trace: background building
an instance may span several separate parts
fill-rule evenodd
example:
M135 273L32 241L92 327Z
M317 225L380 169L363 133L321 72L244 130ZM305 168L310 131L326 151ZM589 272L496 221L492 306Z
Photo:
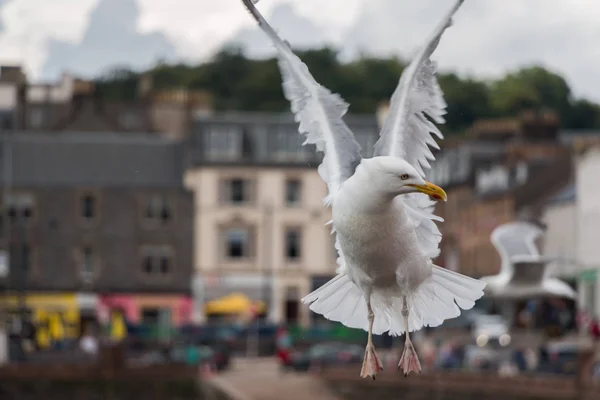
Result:
M598 199L600 195L600 188L598 184L600 175L600 146L597 140L592 142L586 141L578 142L575 146L578 154L576 161L576 195L577 207L576 250L577 260L580 265L580 307L590 315L600 317L600 288L598 271L600 267L600 247L598 243L598 227L600 223L600 203Z
M1 281L4 304L15 313L23 304L35 320L46 319L57 313L72 327L71 335L79 334L80 320L107 320L111 312L123 313L128 322L170 326L188 322L191 309L190 283L192 272L193 220L193 196L183 188L183 149L179 143L150 135L70 132L54 133L43 132L37 133L21 132L2 136L0 174L4 190L1 245L4 250L10 249L10 273Z
M197 308L199 320L205 320L204 303L237 291L256 301L264 301L268 306L268 316L270 321L307 324L310 319L309 310L299 304L300 298L332 277L336 267L336 254L330 227L325 225L331 218L329 210L322 205L327 190L316 169L321 161L313 146L302 146L303 139L297 132L297 124L290 114L222 114L198 120L190 140L190 167L186 174L186 187L195 192L196 210L195 264L197 273L196 286L199 302ZM377 135L377 125L374 117L348 116L347 121L368 158Z

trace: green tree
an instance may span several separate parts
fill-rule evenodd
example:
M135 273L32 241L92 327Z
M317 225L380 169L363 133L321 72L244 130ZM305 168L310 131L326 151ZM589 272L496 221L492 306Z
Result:
M534 66L521 69L515 72L507 74L504 78L493 82L491 91L492 101L492 106L498 115L513 115L524 109L550 109L556 111L563 121L568 121L571 108L571 95L569 86L563 77L540 66Z
M478 81L471 79L461 79L455 74L441 74L439 77L439 82L444 94L445 99L447 103L446 125L451 132L455 132L463 130L469 127L478 119L491 116L490 95L488 86L483 82Z
M114 101L132 101L136 99L138 94L138 90L139 74L125 67L114 67L109 70L95 82L99 95L106 99Z
M587 100L578 100L573 103L569 121L565 121L570 128L575 129L600 129L600 106Z
M368 58L364 57L342 67L341 85L337 88L341 95L351 104L350 108L351 112L358 113L374 113L379 103L390 98L398 84L405 65L402 61L396 58Z
M212 60L200 68L196 70L189 80L189 86L192 88L209 90L215 95L216 109L238 109L237 100L241 94L238 90L240 82L248 76L252 70L252 61L246 58L241 49L234 47L229 47L216 54Z
M530 66L509 73L501 78L491 82L469 78L462 78L452 73L438 73L438 78L448 106L444 131L448 133L461 132L479 118L513 116L524 110L531 109L537 110L548 109L554 110L560 115L563 126L567 128L586 129L600 128L600 105L584 99L573 100L569 85L562 76L539 66ZM256 60L247 58L239 47L226 47L207 62L195 65L160 63L150 70L155 88L160 89L187 88L208 90L213 96L215 108L220 111L227 110L266 111L279 112L289 110L289 103L283 96L280 72L275 58ZM349 113L374 113L379 103L390 98L407 63L395 57L380 58L364 56L349 63L341 63L336 49L326 48L298 51L297 53L306 64L317 81L331 90L340 94L350 105ZM137 87L140 74L118 66L97 79L97 85L103 96L112 100L134 100L137 95Z

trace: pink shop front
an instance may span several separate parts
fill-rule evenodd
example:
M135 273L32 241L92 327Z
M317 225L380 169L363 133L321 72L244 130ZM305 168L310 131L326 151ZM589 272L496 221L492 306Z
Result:
M108 294L106 295L100 295L98 299L96 312L99 322L105 324L110 322L111 318L116 313L123 316L127 324L134 325L157 325L177 327L191 323L192 309L192 301L191 296L160 294L162 295L150 294Z

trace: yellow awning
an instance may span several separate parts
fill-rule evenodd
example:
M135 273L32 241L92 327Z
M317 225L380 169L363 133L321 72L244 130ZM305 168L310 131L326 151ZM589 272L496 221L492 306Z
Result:
M205 312L208 314L240 314L249 312L252 306L256 307L257 312L263 312L265 308L265 304L261 301L253 302L246 295L239 293L234 293L222 298L212 301L206 303L205 308Z

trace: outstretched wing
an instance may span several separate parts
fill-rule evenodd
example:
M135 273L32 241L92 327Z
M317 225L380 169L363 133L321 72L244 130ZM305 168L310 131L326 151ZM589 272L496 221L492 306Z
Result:
M348 104L338 95L332 93L313 78L307 67L292 51L288 43L281 39L259 12L254 5L259 0L242 0L263 31L267 34L277 49L277 55L283 80L283 90L285 97L291 102L291 109L299 126L299 132L307 137L304 144L315 144L318 151L324 152L324 158L318 169L320 175L327 185L329 193L325 200L325 204L330 204L332 198L345 180L352 176L361 159L359 146L350 130L342 119L348 108Z
M540 260L540 254L536 242L543 234L542 229L532 223L521 221L517 221L504 224L494 229L490 236L490 240L498 252L501 258L501 272L505 274L512 274L515 269L513 263L518 262L524 263L528 260Z
M436 29L431 37L402 74L399 84L391 98L390 110L380 133L380 137L374 147L374 156L391 156L401 158L409 163L425 178L425 170L430 168L429 162L435 160L430 147L440 149L432 135L436 135L441 140L444 136L432 121L441 124L445 122L443 117L447 106L435 75L437 66L430 58L437 47L445 30L452 24L452 18L465 0L458 0ZM443 220L433 214L433 204L422 193L403 196L404 205L417 233L421 250L432 259L439 255L439 243L442 235L433 220Z
M398 86L392 96L389 112L380 134L380 138L374 146L374 156L392 156L401 158L409 162L424 178L426 169L430 168L429 162L435 159L429 146L440 149L431 134L435 134L439 139L443 139L442 133L427 117L439 124L445 123L443 116L446 112L447 105L435 76L436 64L429 59L437 47L445 30L452 24L452 17L465 0L458 0L446 17L442 21L424 47L419 51L414 59L404 71L402 75Z

